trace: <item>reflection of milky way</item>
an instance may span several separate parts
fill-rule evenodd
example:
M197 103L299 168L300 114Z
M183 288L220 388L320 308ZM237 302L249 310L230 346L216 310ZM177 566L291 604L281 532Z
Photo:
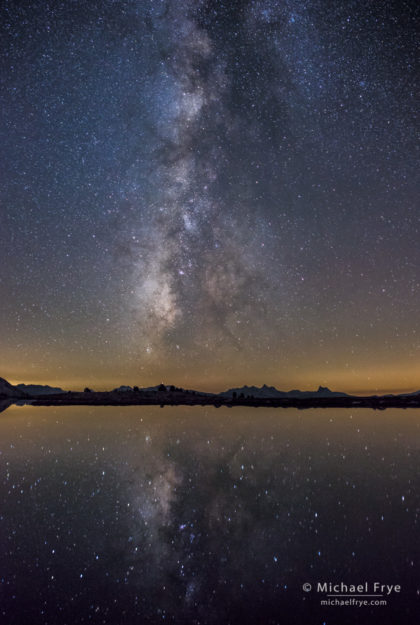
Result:
M27 406L5 410L0 424L4 472L0 485L1 524L0 551L2 609L5 623L84 623L88 620L106 625L169 622L194 625L317 624L330 619L343 625L353 625L355 610L320 606L318 595L302 596L302 583L321 581L359 583L379 581L401 584L404 591L380 611L380 622L388 625L417 623L417 515L419 499L415 486L420 468L417 461L418 433L415 421L407 411L317 411L237 409L171 408L130 407L123 409L74 407L58 409ZM363 607L366 623L376 623L377 608Z

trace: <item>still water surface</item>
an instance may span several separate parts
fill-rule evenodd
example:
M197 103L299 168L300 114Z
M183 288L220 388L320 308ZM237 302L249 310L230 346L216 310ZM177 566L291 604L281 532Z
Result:
M100 623L112 625L153 623L200 624L329 624L419 623L419 537L420 411L410 410L321 409L317 410L192 407L11 407L0 414L0 622L18 625ZM320 606L326 594L315 592L317 582L363 584L377 582L401 585L401 592L388 596L386 606L344 607ZM313 591L303 592L302 584L312 583Z

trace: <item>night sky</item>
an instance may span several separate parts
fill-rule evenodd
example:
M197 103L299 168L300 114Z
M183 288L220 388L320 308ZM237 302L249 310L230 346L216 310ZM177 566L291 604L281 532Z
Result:
M0 325L0 374L12 382L56 383L67 388L111 388L120 384L147 386L161 381L204 390L219 390L243 384L275 384L279 389L328 387L353 393L420 389L420 210L416 204L416 26L420 11L416 0L216 0L121 0L1 2Z

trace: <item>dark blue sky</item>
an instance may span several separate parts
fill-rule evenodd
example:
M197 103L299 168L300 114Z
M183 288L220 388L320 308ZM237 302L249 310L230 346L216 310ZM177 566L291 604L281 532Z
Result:
M420 388L420 267L416 110L415 37L419 14L417 2L320 1L125 1L1 3L1 244L0 321L1 375L14 381L106 386L113 383L147 384L162 380L214 389L245 383L271 383L284 388L313 387L320 383L348 390L399 390Z

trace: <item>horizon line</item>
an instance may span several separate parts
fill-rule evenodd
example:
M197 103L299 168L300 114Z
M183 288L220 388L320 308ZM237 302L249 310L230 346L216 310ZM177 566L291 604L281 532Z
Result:
M414 393L420 390L419 388L402 388L392 390L375 388L376 389L362 390L363 389L350 390L332 389L328 384L318 384L315 389L303 389L296 387L285 390L272 384L263 384L259 386L255 384L244 384L240 386L231 386L227 385L223 390L212 390L200 391L198 386L189 386L166 383L162 381L155 384L149 384L145 387L138 384L121 384L110 389L106 388L103 384L99 384L99 389L95 388L95 384L84 383L80 385L88 388L95 392L110 392L122 386L139 387L139 389L156 387L163 383L166 386L173 386L187 390L193 390L204 393L218 394L232 390L252 387L261 389L265 386L269 388L274 388L278 391L287 393L295 391L304 392L316 392L321 388L327 389L333 392L345 393L349 395L363 396L382 395L396 395ZM21 384L39 386L47 386L59 388L68 392L82 392L72 388L65 388L66 384L62 385L58 382L54 383L48 382L13 382L4 377L4 379L14 386Z

